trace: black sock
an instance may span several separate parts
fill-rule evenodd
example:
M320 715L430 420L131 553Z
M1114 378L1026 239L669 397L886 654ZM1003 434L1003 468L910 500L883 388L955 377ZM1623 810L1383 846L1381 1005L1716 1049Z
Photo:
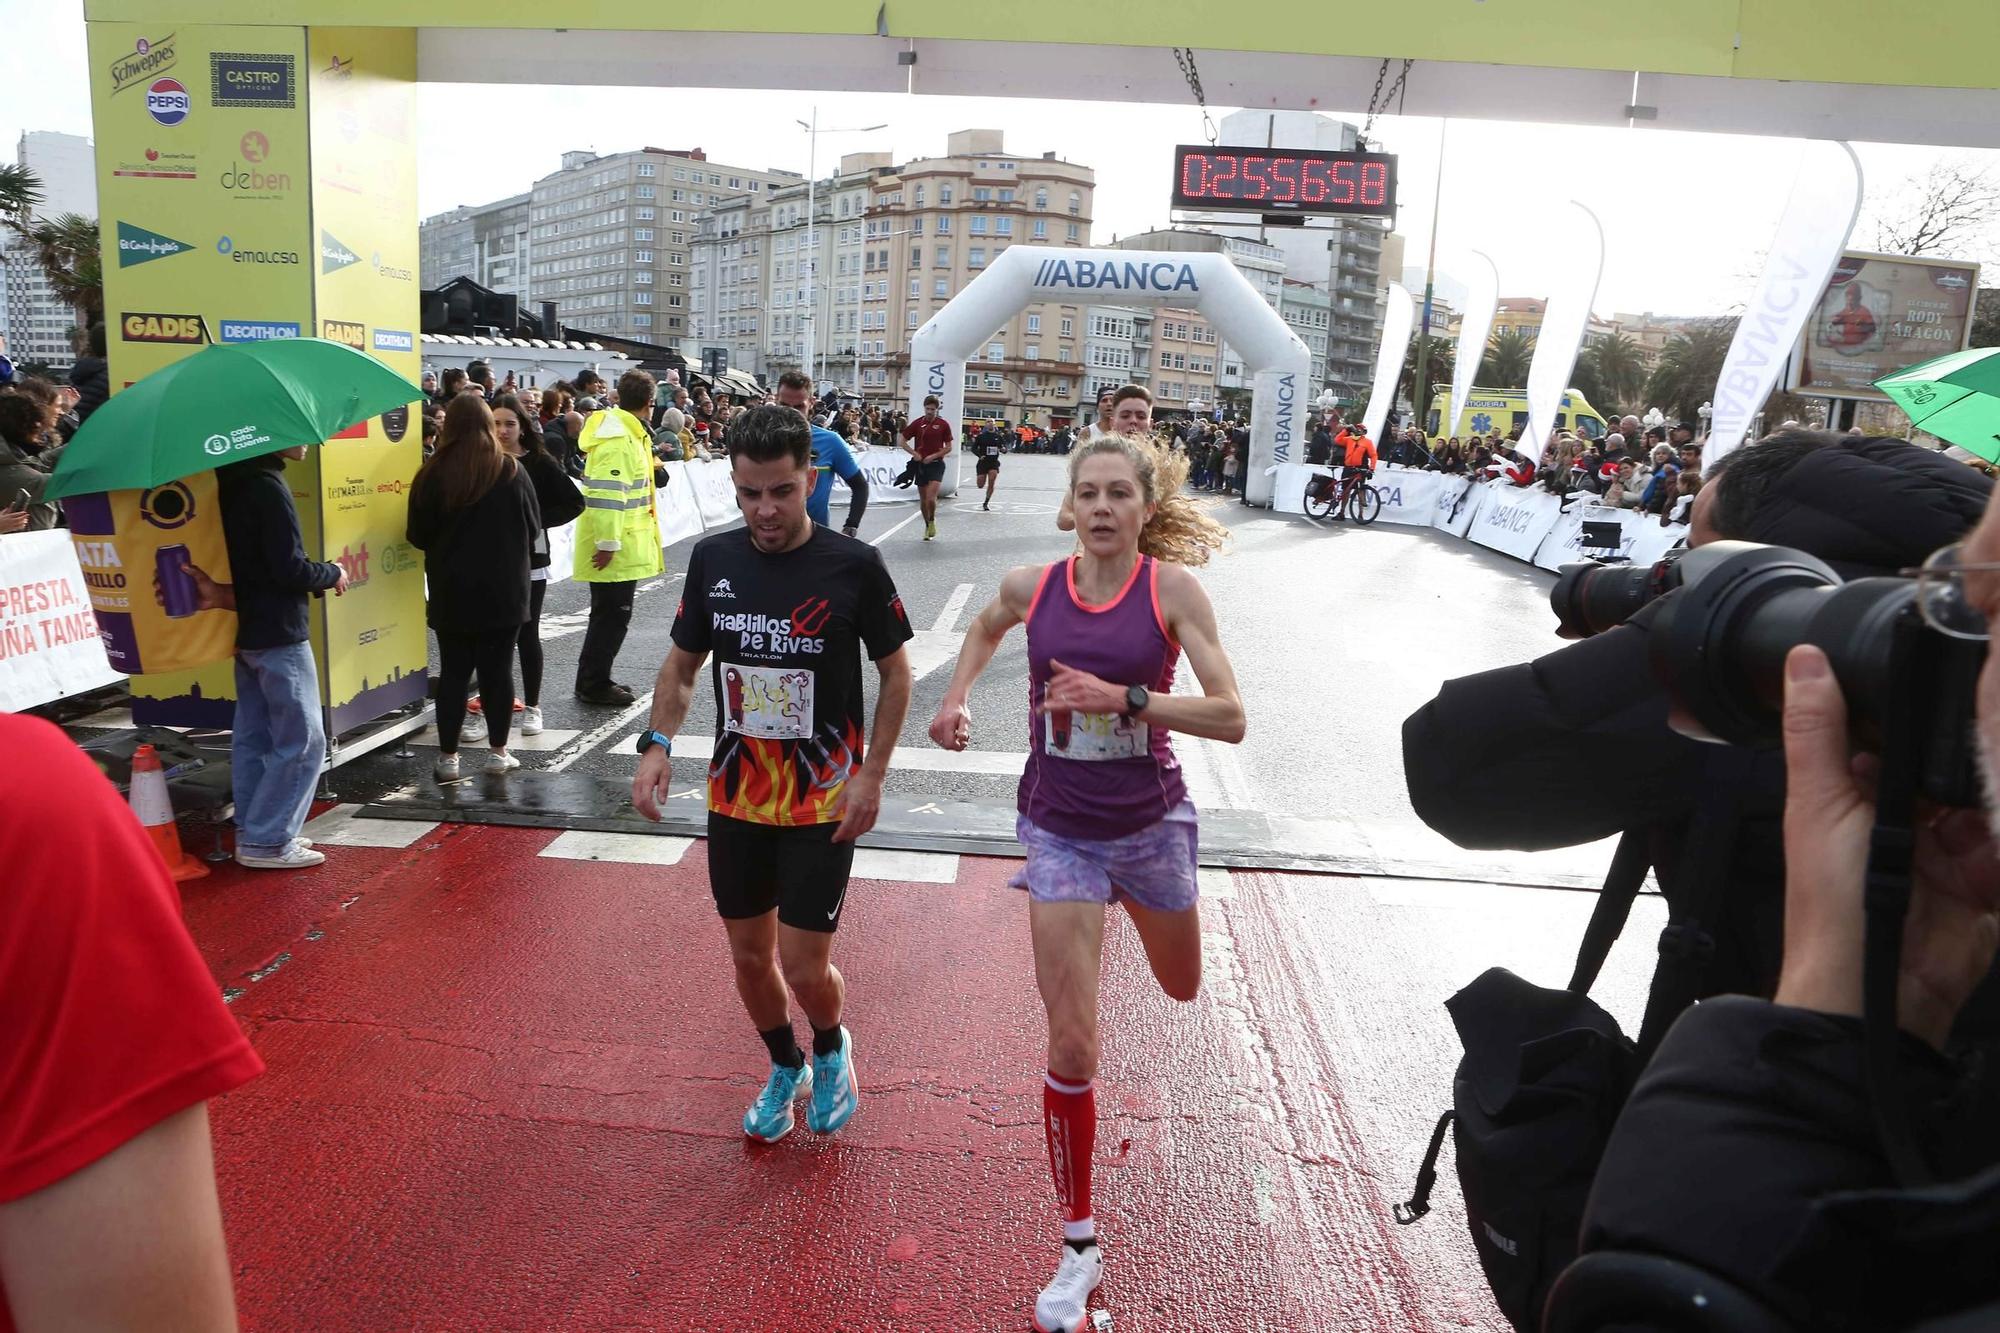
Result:
M813 1054L817 1057L829 1055L841 1049L842 1029L837 1023L832 1029L823 1029L813 1026Z
M797 1043L791 1024L788 1022L777 1027L759 1032L775 1065L796 1069L804 1065L804 1056Z
M1081 1253L1089 1247L1098 1244L1097 1238L1093 1236L1080 1239L1066 1239L1064 1243L1069 1248L1076 1252Z

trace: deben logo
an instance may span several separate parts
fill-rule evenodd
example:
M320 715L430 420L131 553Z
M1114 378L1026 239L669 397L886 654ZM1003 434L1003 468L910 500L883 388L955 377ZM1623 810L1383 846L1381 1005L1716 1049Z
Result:
M196 248L190 244L120 221L117 225L119 268L128 267L175 255Z
M199 316L140 312L128 312L121 316L121 336L125 342L142 343L197 344L205 341L202 323Z
M322 274L330 274L359 262L359 255L340 242L327 231L322 230L320 243Z

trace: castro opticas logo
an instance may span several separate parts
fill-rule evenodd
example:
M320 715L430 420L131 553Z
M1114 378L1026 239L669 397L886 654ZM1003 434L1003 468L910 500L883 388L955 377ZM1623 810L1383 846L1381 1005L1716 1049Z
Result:
M210 456L218 457L269 444L272 438L253 425L245 425L234 428L225 434L221 433L213 434L204 441L203 450Z
M365 350L367 345L366 330L364 324L326 319L323 323L323 335L326 339L360 351Z
M296 100L296 62L291 54L216 52L211 55L211 100L214 107L294 108Z
M121 335L124 341L139 343L199 344L205 340L199 316L136 312L121 315Z
M191 98L185 87L176 79L163 77L153 82L147 90L145 103L148 114L160 125L170 127L177 126L187 119L192 107Z
M377 329L373 336L373 349L378 352L408 352L414 350L414 337L410 332L384 329Z
M1160 262L1125 262L1059 258L1043 260L1033 283L1036 287L1171 292L1200 290L1191 265Z
M243 249L237 247L230 235L223 235L217 240L216 249L219 254L227 256L236 264L277 265L298 265L301 261L300 255L294 251Z
M320 244L322 274L330 274L359 262L359 256L335 238L329 232L322 230Z
M189 244L121 221L116 225L120 268L128 267L175 255L196 248Z
M137 40L134 51L115 58L109 67L114 95L138 83L142 79L162 73L175 66L177 55L174 33L161 38Z

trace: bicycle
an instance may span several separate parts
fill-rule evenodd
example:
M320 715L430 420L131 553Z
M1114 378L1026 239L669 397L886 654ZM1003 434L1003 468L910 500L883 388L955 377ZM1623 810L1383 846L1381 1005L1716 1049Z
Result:
M1381 492L1367 481L1368 474L1345 468L1341 476L1319 479L1305 497L1304 508L1309 517L1321 519L1349 516L1359 525L1370 525L1379 517L1383 503Z

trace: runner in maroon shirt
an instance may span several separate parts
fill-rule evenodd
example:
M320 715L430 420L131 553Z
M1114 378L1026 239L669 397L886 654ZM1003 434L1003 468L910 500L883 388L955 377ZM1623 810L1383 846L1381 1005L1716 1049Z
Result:
M1207 595L1187 566L1203 564L1227 534L1181 493L1186 460L1122 434L1079 446L1070 459L1070 491L1082 551L1059 564L1010 570L996 599L976 618L929 733L940 747L962 751L970 741L970 689L1013 625L1026 623L1031 679L1030 751L1019 793L1017 830L1027 861L1011 883L1028 891L1037 977L1049 1023L1048 1069L1042 1098L1051 1169L1064 1211L1064 1246L1057 1274L1037 1298L1034 1319L1040 1333L1077 1333L1103 1271L1090 1200L1097 1058L1097 996L1105 907L1123 901L1160 985L1175 1000L1193 1000L1199 988L1201 947L1196 878L1197 824L1169 738L1171 730L1233 743L1244 736L1244 712ZM1183 651L1204 693L1170 694Z
M954 447L955 427L939 415L940 400L935 395L925 398L924 414L903 429L902 438L911 442L903 447L916 458L916 478L926 530L924 540L935 540L937 497L946 467L945 459Z

